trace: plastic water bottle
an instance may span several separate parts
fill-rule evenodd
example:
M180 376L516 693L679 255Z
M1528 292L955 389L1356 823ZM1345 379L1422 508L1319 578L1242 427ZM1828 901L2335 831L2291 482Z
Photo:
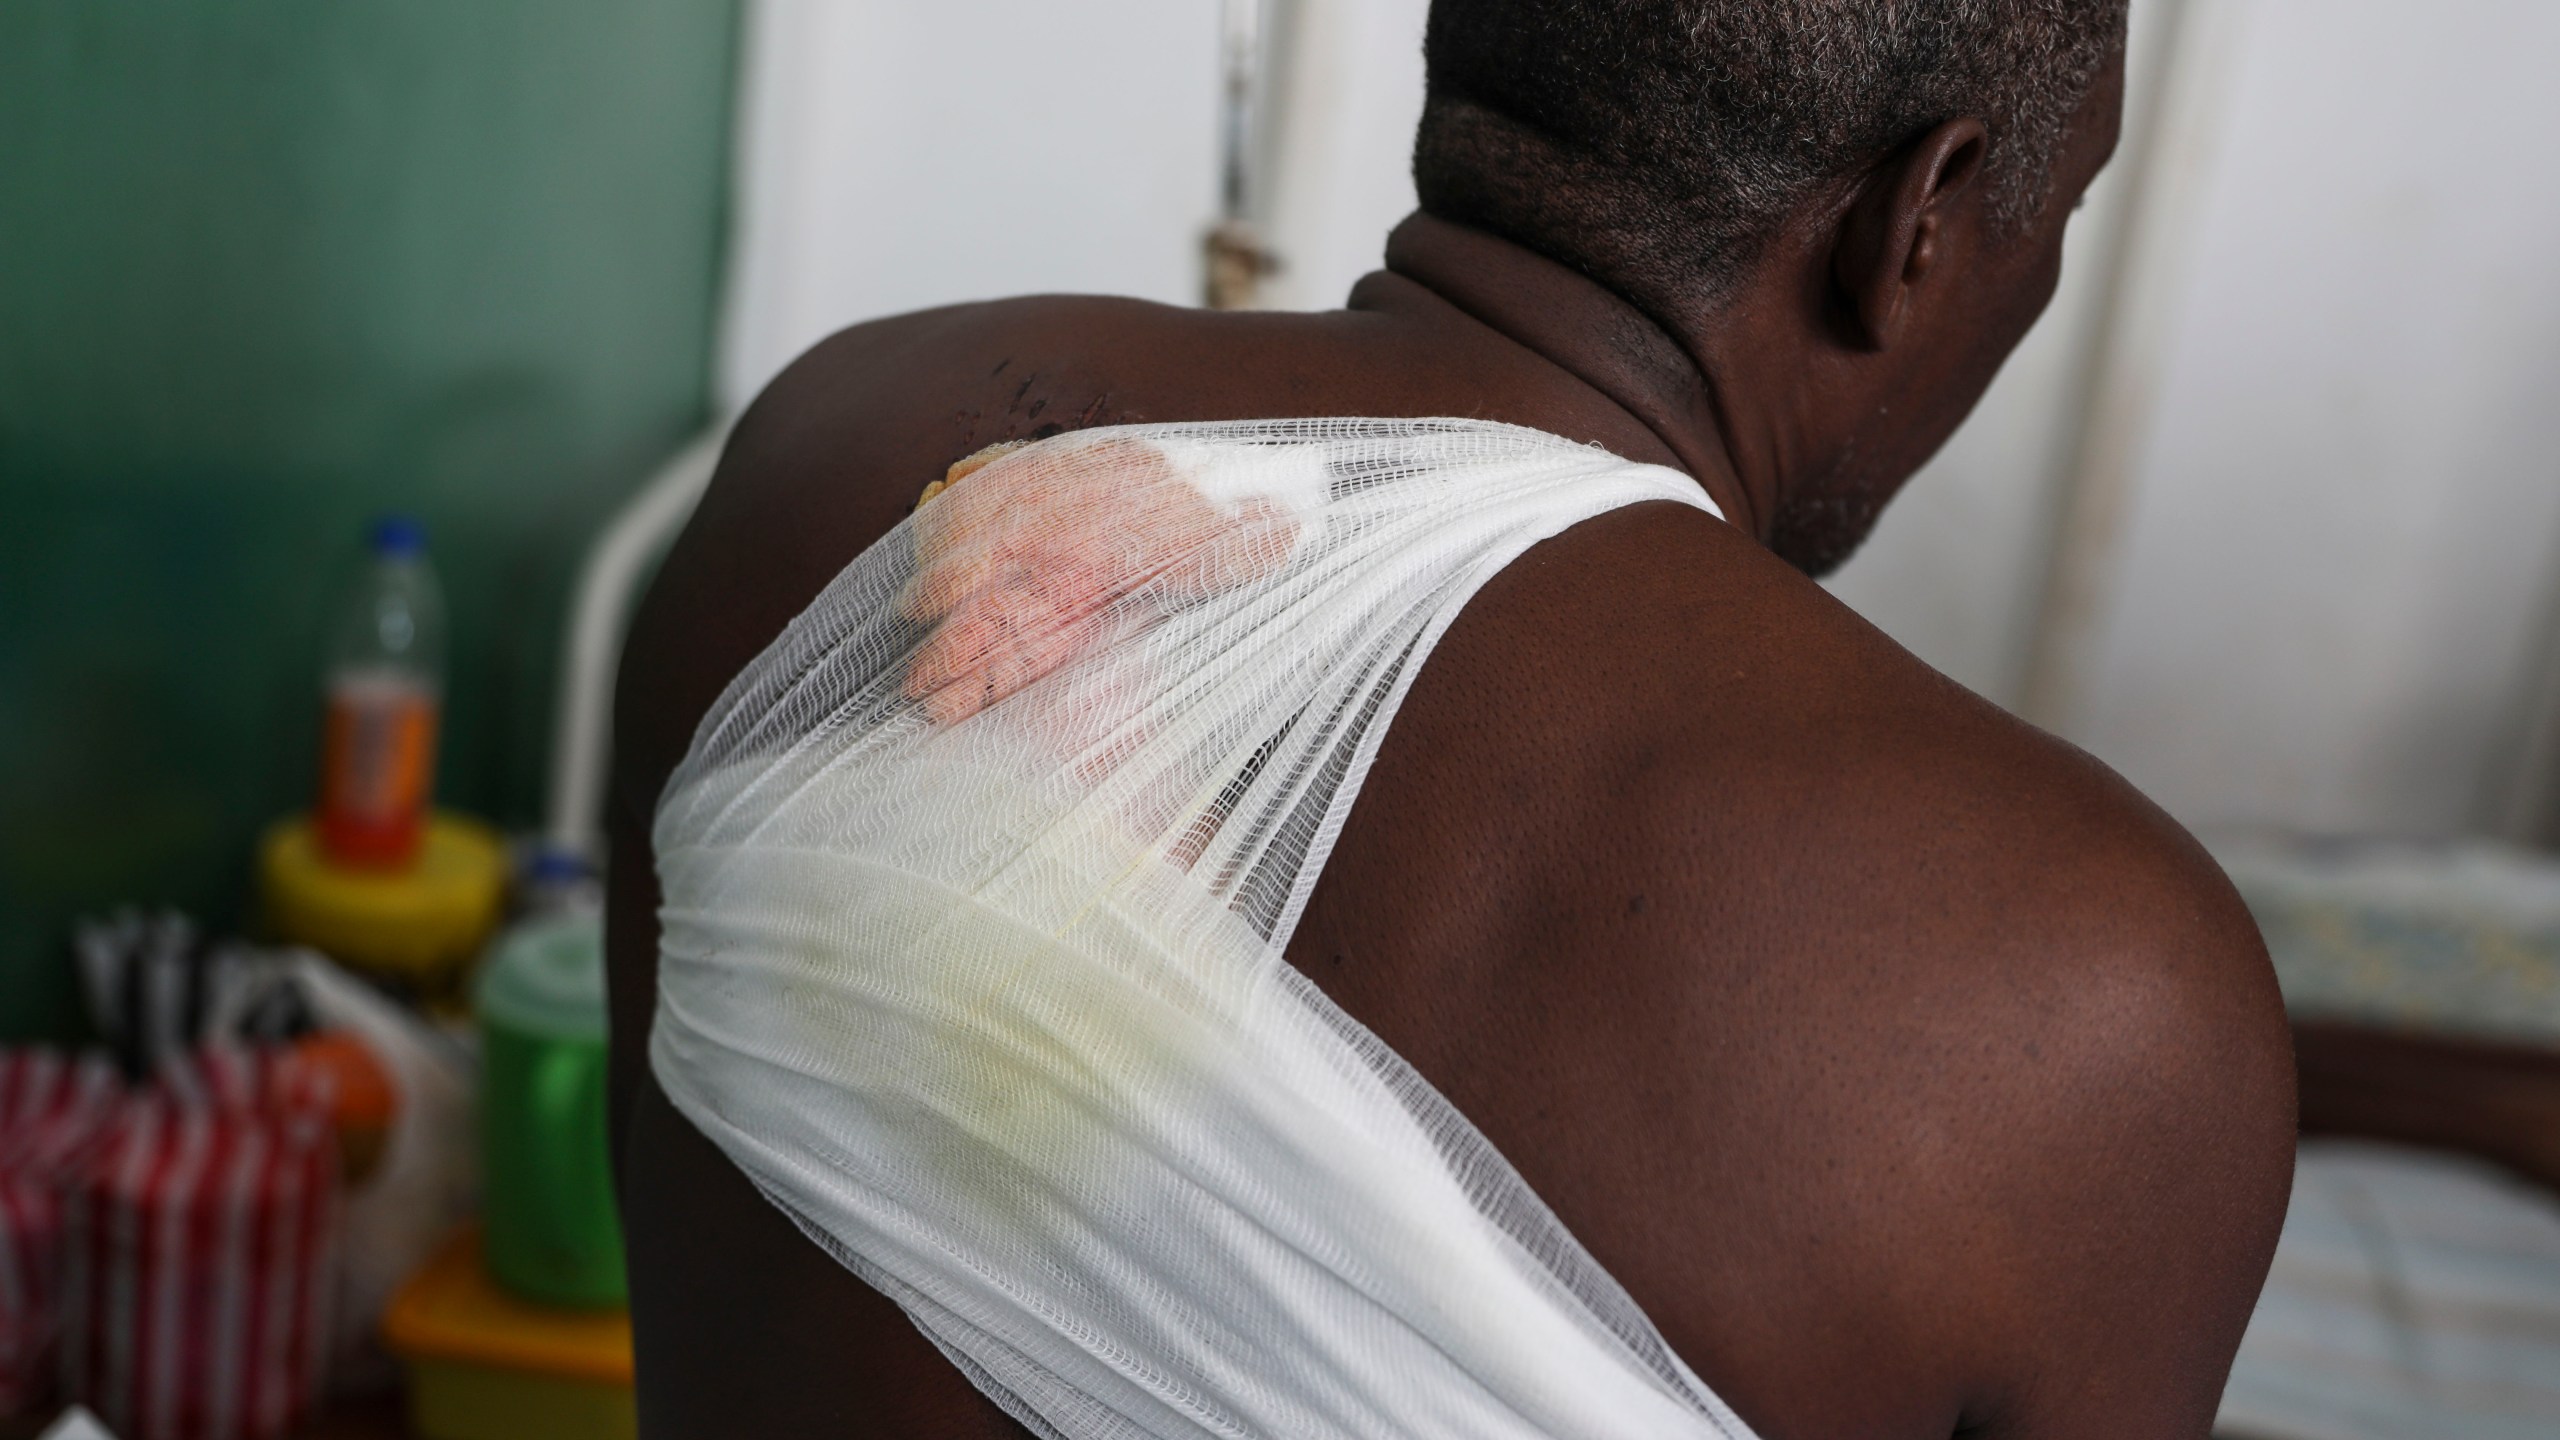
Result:
M316 825L323 851L335 863L355 868L396 869L412 864L418 852L432 795L444 670L444 616L441 589L425 555L424 532L414 519L394 515L376 522L371 535L372 564L342 613L332 641L325 681L326 712Z

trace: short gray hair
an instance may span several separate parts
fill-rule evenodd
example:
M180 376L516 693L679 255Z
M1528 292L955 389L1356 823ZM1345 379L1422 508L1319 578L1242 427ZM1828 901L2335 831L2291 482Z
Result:
M2052 165L2069 121L2123 36L2127 0L1432 0L1426 44L1428 95L1413 170L1424 210L1507 237L1572 265L1651 307L1687 307L1715 299L1756 255L1782 217L1824 183L1852 175L1946 119L1980 117L1992 131L1985 175L1997 220L2013 229L2032 221L2050 197Z

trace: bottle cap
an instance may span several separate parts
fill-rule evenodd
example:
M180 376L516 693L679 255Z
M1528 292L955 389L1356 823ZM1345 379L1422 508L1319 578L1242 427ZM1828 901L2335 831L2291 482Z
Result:
M370 533L371 547L377 555L387 558L413 558L423 553L425 546L424 528L414 516L402 514L390 514L376 518Z
M590 877L592 869L584 858L568 849L554 844L545 843L535 847L524 862L521 878L526 885L533 887L574 884Z

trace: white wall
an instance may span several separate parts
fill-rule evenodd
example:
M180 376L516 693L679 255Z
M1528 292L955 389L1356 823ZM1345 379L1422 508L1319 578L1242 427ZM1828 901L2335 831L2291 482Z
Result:
M1111 293L1192 304L1200 292L1200 238L1217 211L1218 0L1082 0L1070 7L1001 0L750 0L742 106L738 234L721 368L723 401L740 405L799 351L846 323L961 300L1046 291ZM1379 262L1385 230L1414 207L1408 159L1422 94L1421 34L1428 0L1266 0L1286 41L1275 46L1273 120L1280 162L1259 178L1259 218L1286 265L1265 290L1274 308L1330 307Z
M1040 291L1108 292L1186 304L1197 299L1199 235L1216 213L1217 5L1210 0L750 0L745 60L738 229L720 373L724 400L738 405L808 344L855 320L958 301Z
M2131 497L2110 588L2078 661L2067 729L2190 822L2266 824L2325 831L2443 834L2494 824L2505 809L2560 569L2560 165L2551 136L2560 132L2560 8L2538 0L2253 0L2226 30L2233 48L2210 174L2184 224L2182 282L2161 296L2166 339L2149 416L2131 440Z

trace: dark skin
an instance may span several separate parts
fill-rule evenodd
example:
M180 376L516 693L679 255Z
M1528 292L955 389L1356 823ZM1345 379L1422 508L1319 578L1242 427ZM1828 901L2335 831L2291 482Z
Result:
M2491 1161L2552 1190L2560 1191L2560 1051L2510 1042L2388 1030L2333 1021L2305 1021L2295 1027L2302 1132L2309 1135L2374 1139L2461 1152Z
M1941 124L1795 213L1726 300L1691 314L1652 314L1567 268L1488 235L1417 216L1338 313L1215 315L1105 299L1039 298L902 316L844 331L796 364L753 406L637 620L621 681L610 919L617 1109L644 1429L651 1435L1019 1436L884 1299L800 1236L668 1103L646 1071L658 903L647 825L662 783L719 688L950 463L994 441L1112 423L1318 415L1479 416L1532 426L1693 475L1731 520L1664 503L1617 510L1536 547L1478 594L1421 671L1289 949L1289 959L1414 1064L1487 1134L1704 1378L1764 1436L2203 1436L2273 1245L2289 1182L2294 1090L2284 1017L2253 927L2214 866L2178 828L2100 766L1933 674L1815 587L1800 569L1843 554L1890 491L1949 434L2053 292L2063 220L2114 144L2117 76L2083 107L2042 217L2013 234L1986 215L1981 124Z

